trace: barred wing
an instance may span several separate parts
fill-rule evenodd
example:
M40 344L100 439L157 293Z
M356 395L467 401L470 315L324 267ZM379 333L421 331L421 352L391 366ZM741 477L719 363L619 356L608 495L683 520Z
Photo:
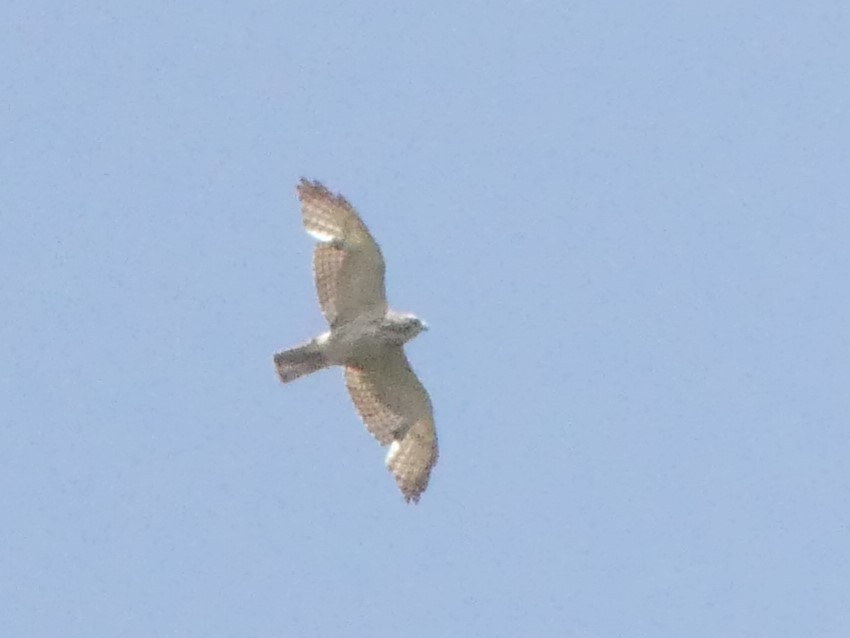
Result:
M313 266L318 297L322 311L331 326L349 322L355 318L367 315L379 317L386 313L387 305L384 280L385 266L380 249L354 208L343 196L331 194L322 184L303 179L297 188L302 207L304 228L319 241L314 252Z
M438 449L431 402L425 389L410 367L402 348L398 346L386 346L380 355L361 366L347 366L345 370L346 386L357 410L369 431L381 444L390 446L386 462L406 500L417 502L428 484L430 473L437 461Z

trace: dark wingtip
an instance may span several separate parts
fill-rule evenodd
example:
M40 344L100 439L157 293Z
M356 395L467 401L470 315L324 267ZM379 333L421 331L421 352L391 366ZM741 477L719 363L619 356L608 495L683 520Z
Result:
M338 204L352 210L353 212L353 206L343 195L334 193L318 180L310 180L302 176L296 188L299 199L302 200L321 197L326 197L334 201Z
M310 180L302 176L299 183L296 188L299 198L302 197L305 191L316 191L327 190L319 181L315 180Z

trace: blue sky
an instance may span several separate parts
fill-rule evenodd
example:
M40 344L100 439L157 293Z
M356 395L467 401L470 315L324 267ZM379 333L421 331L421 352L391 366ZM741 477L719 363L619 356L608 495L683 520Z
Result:
M0 300L0 630L7 636L452 636L701 637L850 636L850 144L850 12L844 2L575 3L99 2L13 2L0 8ZM302 230L294 187L303 174L343 193L358 207L385 252L390 303L426 318L432 328L407 349L434 402L442 456L420 505L406 506L348 400L337 369L283 387L275 378L271 354L324 330L310 277L311 240Z

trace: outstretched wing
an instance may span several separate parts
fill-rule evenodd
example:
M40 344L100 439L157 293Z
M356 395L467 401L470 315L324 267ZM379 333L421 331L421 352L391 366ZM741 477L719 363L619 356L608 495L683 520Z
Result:
M383 316L387 310L387 305L384 281L385 264L380 249L354 208L343 196L333 194L318 182L302 179L297 189L302 208L304 228L319 241L314 252L313 266L317 291L322 311L331 327L365 316Z
M357 410L369 431L381 444L390 446L386 462L406 500L416 502L428 484L430 473L438 458L437 438L433 420L433 412L429 396L411 368L401 346L386 346L380 355L361 367L349 366L345 368L346 386Z

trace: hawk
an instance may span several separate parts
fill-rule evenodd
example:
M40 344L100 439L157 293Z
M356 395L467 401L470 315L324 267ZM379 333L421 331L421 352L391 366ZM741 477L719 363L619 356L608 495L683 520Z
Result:
M274 361L281 382L286 383L329 366L343 366L347 389L356 409L368 430L381 445L389 446L386 462L406 500L417 502L428 484L430 473L437 460L438 449L431 402L427 392L411 368L402 346L427 328L418 317L389 309L385 291L385 263L380 249L353 206L342 196L333 194L319 182L302 179L297 188L305 230L318 241L313 255L313 269L319 304L331 329L303 345L276 353Z

